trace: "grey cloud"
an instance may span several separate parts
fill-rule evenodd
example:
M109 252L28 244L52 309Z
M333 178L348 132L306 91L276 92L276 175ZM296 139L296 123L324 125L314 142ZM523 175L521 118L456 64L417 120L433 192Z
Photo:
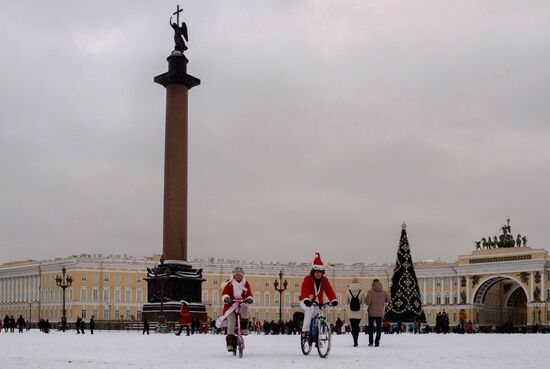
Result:
M316 249L329 261L393 262L402 220L408 223L414 259L452 259L471 250L473 240L495 232L507 216L512 219L513 231L528 235L532 247L545 247L549 178L548 122L550 6L544 2L466 2L436 4L432 2L294 1L226 2L204 1L182 4L190 34L188 70L203 82L190 93L190 184L189 254L192 258L213 256L269 260L309 260ZM145 255L161 251L164 118L164 88L151 82L154 75L164 72L172 41L167 21L174 2L66 2L47 4L40 2L12 2L0 16L0 45L6 56L0 62L0 168L1 172L0 261L86 252L123 253Z

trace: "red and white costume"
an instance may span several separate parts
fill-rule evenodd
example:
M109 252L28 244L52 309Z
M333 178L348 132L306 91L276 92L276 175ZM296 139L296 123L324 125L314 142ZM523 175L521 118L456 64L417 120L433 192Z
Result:
M225 283L222 293L222 302L228 297L231 299L231 303L225 303L224 301L223 315L219 317L216 321L216 325L218 328L227 326L227 317L235 311L236 306L233 302L236 298L249 299L253 299L252 291L249 284L243 276L241 282L238 282L233 278Z
M336 300L336 295L327 277L323 276L321 277L321 281L318 289L315 283L314 279L311 275L307 275L302 282L300 300L301 302L306 299L308 299L313 302L316 302L320 304L324 304L324 293L327 297L330 302Z
M304 332L309 332L312 318L319 313L319 306L305 306L304 301L308 300L320 304L324 304L324 295L326 294L330 302L337 300L336 295L328 279L323 275L317 284L315 279L312 275L308 275L304 279L301 286L300 305L304 310L304 320L302 330ZM324 266L319 253L315 253L315 258L312 267L313 271L324 271Z

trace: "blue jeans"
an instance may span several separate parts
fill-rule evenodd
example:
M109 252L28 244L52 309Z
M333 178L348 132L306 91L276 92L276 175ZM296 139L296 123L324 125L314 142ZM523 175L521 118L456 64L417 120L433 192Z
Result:
M378 345L380 341L382 329L382 318L380 317L373 317L369 316L368 319L369 340L369 344L373 344L373 326L375 321L376 323L376 335L375 342L374 340L375 345Z

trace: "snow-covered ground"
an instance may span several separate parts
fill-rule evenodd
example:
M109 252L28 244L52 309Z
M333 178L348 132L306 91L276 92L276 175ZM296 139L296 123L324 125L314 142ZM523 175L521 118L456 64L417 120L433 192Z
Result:
M153 334L144 336L137 332L109 332L99 331L94 334L77 335L73 332L44 334L35 330L21 334L0 333L0 369L26 369L107 368L111 369L124 368L211 369L240 368L254 369L267 368L290 369L356 368L405 369L447 368L520 369L537 368L550 368L550 335L535 334L525 335L411 335L382 335L381 348L367 347L367 337L361 333L359 347L353 348L351 335L333 336L332 351L327 359L320 359L315 350L307 357L300 352L299 336L275 336L253 335L246 337L247 346L243 360L225 351L225 335L212 335L176 336L172 334Z

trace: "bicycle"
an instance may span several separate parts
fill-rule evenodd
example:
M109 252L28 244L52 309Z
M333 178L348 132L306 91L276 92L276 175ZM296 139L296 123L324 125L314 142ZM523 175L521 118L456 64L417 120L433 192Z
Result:
M311 351L313 342L316 345L318 353L321 358L326 358L330 352L331 346L331 330L323 309L331 303L318 304L314 301L313 306L319 306L321 311L313 317L310 327L310 331L309 334L301 334L301 348L304 355L309 355Z
M239 358L243 358L243 352L245 348L244 339L242 334L241 325L241 316L240 311L241 305L246 303L243 298L238 298L233 300L236 306L235 312L236 318L236 325L235 330L236 342L237 344L233 351L234 356L236 356L238 350Z

